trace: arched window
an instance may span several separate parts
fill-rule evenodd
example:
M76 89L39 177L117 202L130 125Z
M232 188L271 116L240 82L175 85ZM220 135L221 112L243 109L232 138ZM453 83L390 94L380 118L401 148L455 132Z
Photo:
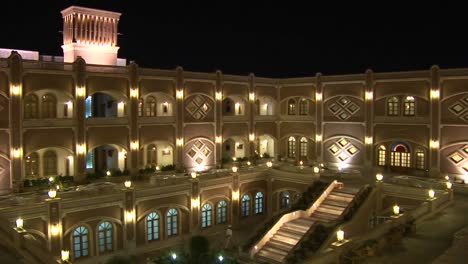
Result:
M38 153L34 152L26 156L25 161L25 172L26 178L34 178L39 176L39 157Z
M264 210L263 211L264 207L263 198L264 196L262 192L257 192L255 198L255 214L262 214Z
M89 244L88 229L84 226L80 226L73 230L73 255L75 258L79 258L88 256L89 252L88 250L89 248Z
M111 223L106 221L99 224L98 229L98 238L99 252L101 253L105 252L109 252L113 250L113 242L112 225Z
M415 153L416 157L416 164L415 164L417 169L425 169L425 153L423 149L417 149Z
M308 142L307 138L303 137L300 140L300 156L303 157L307 157L308 155L307 156L308 148Z
M291 158L295 158L296 142L295 138L291 136L290 138L289 136L288 143L288 157Z
M224 110L226 114L232 114L232 101L228 98L227 97L224 101Z
M289 208L290 206L290 196L289 192L285 191L280 193L280 208L282 209Z
M172 208L168 210L166 221L167 229L167 235L170 236L177 235L178 233L178 212L176 209Z
M30 94L26 96L24 100L24 118L27 119L38 118L38 99L36 95L34 94Z
M202 227L207 228L205 227L210 227L212 224L212 206L209 204L207 203L202 206L202 216L201 214Z
M401 143L394 145L391 152L391 166L402 167L410 167L411 155L411 154L407 146Z
M44 172L43 176L46 176L57 175L57 157L56 152L52 150L49 150L45 152L43 156L43 172Z
M147 164L156 164L157 160L157 149L155 144L149 144L147 148Z
M308 115L308 103L307 99L302 99L300 100L299 109L299 114L302 115Z
M415 100L413 96L407 96L404 101L404 115L407 116L414 116L415 114Z
M159 229L160 225L159 218L160 220L159 214L155 212L151 212L146 218L147 228L147 240L149 241L158 240L159 238Z
M143 98L140 98L138 102L138 116L141 117L143 116L144 102Z
M288 115L295 115L296 113L296 101L294 99L290 99L288 102Z
M163 104L162 102L162 115L168 115L169 113L169 104L168 102L164 102Z
M47 94L42 96L42 118L56 118L57 106L56 97L52 94Z
M380 145L378 151L378 165L381 166L385 166L386 162L386 149L384 145Z
M242 216L244 216L245 217L250 215L250 196L247 194L246 194L242 196L241 203L241 208Z
M387 102L387 114L390 116L398 116L399 114L399 99L396 97L390 97Z
M146 99L145 106L145 116L156 116L156 101L154 97L150 96Z
M217 223L219 224L226 223L227 221L227 203L225 200L221 200L217 205Z

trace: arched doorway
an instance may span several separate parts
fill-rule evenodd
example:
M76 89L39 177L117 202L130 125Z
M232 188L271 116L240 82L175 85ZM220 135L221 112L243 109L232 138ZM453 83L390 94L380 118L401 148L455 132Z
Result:
M116 171L118 170L123 171L127 169L127 152L124 148L117 145L111 144L107 144L98 146L88 152L86 156L86 169L96 173L104 173L108 171Z
M258 141L257 145L258 147L259 155L266 157L275 157L275 139L269 135L262 135L258 137Z

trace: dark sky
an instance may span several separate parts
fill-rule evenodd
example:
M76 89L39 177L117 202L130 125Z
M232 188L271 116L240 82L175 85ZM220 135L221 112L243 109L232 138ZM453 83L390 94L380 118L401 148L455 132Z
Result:
M325 74L361 73L370 68L377 72L390 71L425 70L435 63L445 68L468 67L468 17L463 7L426 1L418 7L408 5L413 1L397 2L375 1L371 4L343 4L339 1L326 1L326 5L313 1L307 1L308 5L289 0L283 0L281 4L274 4L270 1L244 2L228 0L183 2L179 1L137 1L101 0L89 1L67 0L25 1L2 2L0 14L0 47L34 50L38 50L41 54L62 55L60 30L62 26L61 10L71 5L105 9L122 13L119 28L119 57L135 61L142 67L172 69L179 65L187 70L209 72L219 69L228 74L247 74L251 72L258 76L273 77L290 77L315 75L316 71Z

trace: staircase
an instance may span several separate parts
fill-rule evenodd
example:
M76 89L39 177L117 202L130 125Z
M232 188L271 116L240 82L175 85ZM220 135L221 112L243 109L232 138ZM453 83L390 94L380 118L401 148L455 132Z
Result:
M315 223L327 223L338 219L354 198L359 189L347 188L334 188L310 216L298 218L282 224L278 230L258 252L256 255L256 260L261 263L274 263L279 264L283 263L288 254L309 230Z

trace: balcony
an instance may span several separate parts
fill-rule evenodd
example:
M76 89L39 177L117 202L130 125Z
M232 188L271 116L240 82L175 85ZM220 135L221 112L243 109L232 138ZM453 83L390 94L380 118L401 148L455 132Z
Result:
M26 128L49 127L71 127L75 125L76 125L76 120L71 118L56 118L54 119L27 119L23 120L23 127Z
M85 120L87 126L97 126L116 125L127 125L130 123L129 122L127 117L90 117L92 118L87 118L86 121Z

